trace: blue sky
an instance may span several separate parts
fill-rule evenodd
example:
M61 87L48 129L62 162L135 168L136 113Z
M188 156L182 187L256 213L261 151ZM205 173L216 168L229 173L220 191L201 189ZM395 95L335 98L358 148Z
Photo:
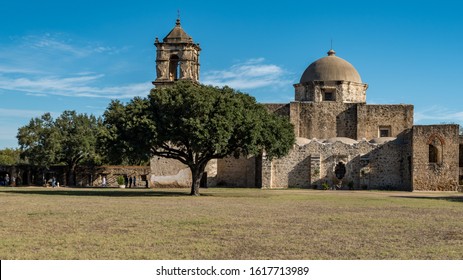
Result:
M226 84L255 96L259 102L288 102L294 99L293 84L298 82L305 68L313 61L326 55L332 41L337 54L355 66L364 82L369 84L366 102L378 104L415 104L415 124L463 123L463 93L460 86L463 76L463 5L456 1L243 1L222 2L218 1L30 1L14 0L0 3L0 111L0 148L17 146L16 134L19 127L28 123L31 118L50 111L56 118L64 109L101 115L111 99L129 100L135 96L146 96L155 77L155 37L163 38L174 26L179 9L183 29L202 47L200 59L201 67L200 80L205 83Z

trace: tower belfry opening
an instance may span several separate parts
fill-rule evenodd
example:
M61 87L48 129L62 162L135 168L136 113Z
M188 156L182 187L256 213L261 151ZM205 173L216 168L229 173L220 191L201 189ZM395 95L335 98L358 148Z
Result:
M188 80L198 82L199 78L199 56L201 49L198 43L194 43L192 38L185 32L181 26L180 20L178 17L175 27L163 38L162 42L157 38L155 39L156 53L156 80L152 83L157 87L163 87L172 85L175 81L182 80Z

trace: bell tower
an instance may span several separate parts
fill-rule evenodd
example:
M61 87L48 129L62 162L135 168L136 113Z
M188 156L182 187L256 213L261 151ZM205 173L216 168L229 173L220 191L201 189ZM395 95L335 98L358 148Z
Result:
M157 87L163 87L172 85L175 81L182 80L188 80L198 82L199 78L199 54L201 50L198 43L194 43L192 38L185 32L181 26L179 17L175 26L163 40L161 43L157 37L156 37L154 45L156 46L156 80L151 83Z

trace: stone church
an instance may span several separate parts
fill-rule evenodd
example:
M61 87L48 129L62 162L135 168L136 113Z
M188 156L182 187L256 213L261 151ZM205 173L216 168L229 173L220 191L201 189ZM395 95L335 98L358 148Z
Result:
M367 84L363 82L360 75L353 65L336 55L335 50L329 50L327 55L311 63L302 74L299 83L294 85L295 93L294 101L283 104L264 104L271 112L288 118L293 125L297 139L293 148L287 156L270 161L263 155L241 159L229 158L216 160L209 163L201 185L210 187L219 186L259 187L264 188L286 188L379 189L414 191L435 190L458 191L461 177L463 139L459 135L459 125L413 125L413 105L371 105L366 103ZM156 38L156 78L153 84L157 87L168 87L178 80L199 81L199 56L201 48L183 29L178 18L176 25L162 41ZM190 170L178 161L154 157L151 161L151 186L156 187L189 187L191 181Z

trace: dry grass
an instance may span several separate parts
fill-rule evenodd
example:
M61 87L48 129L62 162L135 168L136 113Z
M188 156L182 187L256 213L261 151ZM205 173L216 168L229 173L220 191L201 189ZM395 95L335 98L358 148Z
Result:
M453 193L364 192L296 190L223 189L204 189L201 197L189 197L186 190L104 189L48 189L28 187L24 188L0 188L0 259L463 259L463 194Z

